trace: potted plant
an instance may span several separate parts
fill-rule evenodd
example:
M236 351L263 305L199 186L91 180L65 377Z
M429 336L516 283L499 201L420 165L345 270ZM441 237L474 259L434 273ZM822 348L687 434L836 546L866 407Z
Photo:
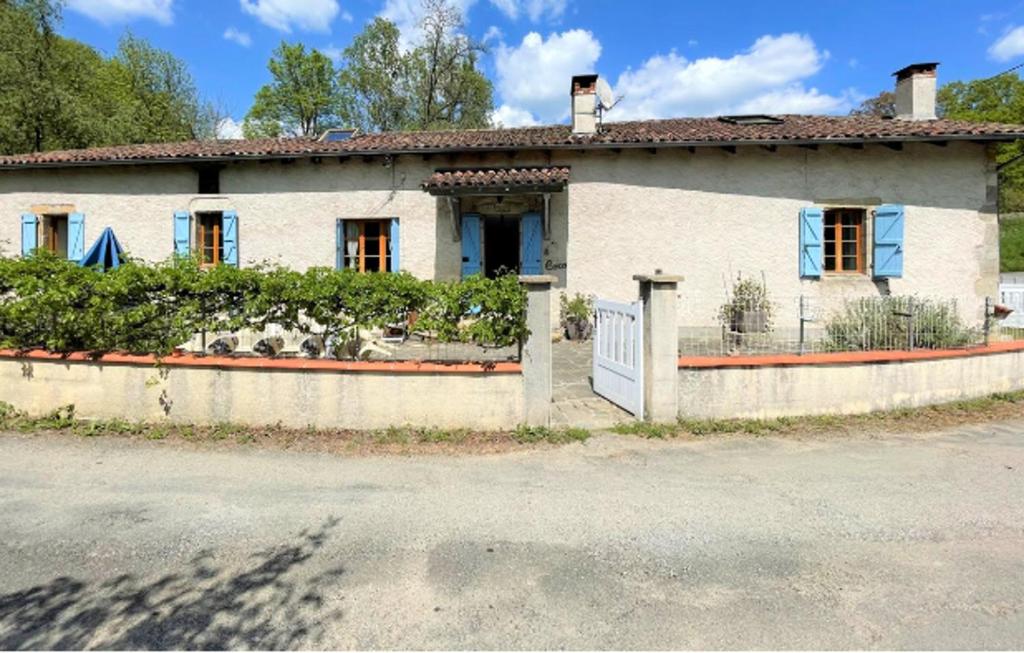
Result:
M773 306L769 298L765 282L750 278L743 278L741 274L734 283L732 289L730 299L719 308L718 318L722 325L731 332L747 334L768 332L772 329Z
M568 340L585 340L590 338L593 326L591 320L593 313L593 303L590 297L577 293L570 298L564 292L560 296L560 323Z

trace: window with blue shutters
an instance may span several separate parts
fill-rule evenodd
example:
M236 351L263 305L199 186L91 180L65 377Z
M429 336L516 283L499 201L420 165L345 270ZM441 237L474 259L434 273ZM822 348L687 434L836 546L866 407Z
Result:
M832 208L824 211L824 269L825 273L850 274L863 274L865 270L865 232L866 210L862 208Z
M520 254L521 260L520 273L524 275L541 275L542 269L543 231L541 215L539 213L527 213L521 217L521 249Z
M822 273L823 241L823 209L816 207L808 207L801 210L799 217L799 273L802 278L820 278Z
M173 218L173 232L174 252L176 256L187 257L191 254L191 217L189 211L175 211Z
M68 215L67 222L67 258L72 261L78 262L82 259L85 253L85 217L83 213L75 212Z
M903 276L904 226L904 206L890 204L881 206L876 210L874 219L873 258L873 277L878 278L899 278Z
M23 257L29 255L38 248L38 219L36 215L31 213L26 213L21 215L21 249Z
M236 212L232 210L223 211L221 224L222 232L222 241L223 263L230 266L237 267L239 263L238 244L238 217Z
M370 219L354 219L347 218L336 220L335 231L336 246L335 261L335 269L349 269L361 272L376 272L399 271L400 261L399 220L395 218L387 219L374 218Z

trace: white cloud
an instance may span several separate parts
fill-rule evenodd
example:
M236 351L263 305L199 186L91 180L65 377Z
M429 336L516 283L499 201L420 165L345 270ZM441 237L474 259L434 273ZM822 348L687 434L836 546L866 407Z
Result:
M590 31L575 29L564 32L551 34L545 39L535 31L527 34L519 45L511 47L502 43L496 48L495 59L497 74L497 85L508 112L525 110L545 121L557 121L568 117L570 80L573 75L593 72L602 47Z
M524 13L533 22L538 22L542 19L556 20L564 15L568 0L491 0L492 5L504 14L511 20L515 20Z
M317 48L318 51L327 57L331 59L336 63L340 62L344 56L343 49L330 44L326 47L321 48Z
M402 50L409 50L418 39L420 35L420 23L424 14L424 6L422 0L386 0L380 16L391 21L396 24L400 31L400 46ZM460 13L465 21L469 9L475 4L476 0L450 0L450 4Z
M85 15L99 22L107 25L127 22L137 19L151 19L163 25L170 25L173 21L173 0L69 0L67 7L74 11Z
M498 127L510 127L531 126L539 123L530 112L524 109L510 106L506 104L502 104L499 108L492 112L490 116L490 121L493 126Z
M988 51L989 57L997 61L1005 62L1017 57L1024 55L1024 26L1010 26L1000 38L992 44Z
M243 47L250 47L252 43L251 36L247 33L239 30L233 27L228 27L223 34L224 39L234 42Z
M493 25L488 28L482 39L482 43L486 44L492 41L501 41L503 37L503 33L499 27Z
M797 34L763 35L746 51L728 58L709 57L690 61L674 52L652 57L635 70L628 69L619 76L615 88L616 94L625 98L608 117L615 120L757 112L774 113L816 113L840 111L849 105L849 95L833 96L803 86L803 81L817 73L829 56L828 51L819 51L809 36Z
M216 133L217 139L243 139L242 127L241 124L237 122L230 117L226 117L217 124Z
M239 0L243 11L253 16L266 25L281 32L290 33L293 28L314 32L329 32L331 22L340 14L340 6L338 0Z

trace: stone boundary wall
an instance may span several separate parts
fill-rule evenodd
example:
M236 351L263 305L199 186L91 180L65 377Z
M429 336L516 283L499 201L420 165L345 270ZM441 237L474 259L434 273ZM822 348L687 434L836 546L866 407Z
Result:
M1024 389L1024 342L1006 342L964 350L889 352L856 352L828 354L728 357L685 357L678 360L679 416L687 418L769 418L806 415L847 414L916 407Z
M0 350L0 400L37 416L72 403L78 416L89 419L119 419L207 424L226 422L241 424L351 429L373 429L406 424L487 430L511 428L525 420L525 386L522 365L515 363L352 362L302 359L233 358L184 355L164 358L111 354L95 357L80 353L63 356L39 351L23 352Z

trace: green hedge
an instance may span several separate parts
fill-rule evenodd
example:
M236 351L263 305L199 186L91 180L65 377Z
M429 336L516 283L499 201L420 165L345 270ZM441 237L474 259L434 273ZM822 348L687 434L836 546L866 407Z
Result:
M408 274L368 273L314 267L303 273L271 265L240 269L223 265L204 271L194 259L174 259L153 266L135 261L104 273L40 252L28 258L0 258L0 347L21 349L40 348L55 352L85 351L166 354L199 332L236 331L246 328L262 330L268 323L305 333L322 335L327 343L348 337L359 328L376 328L403 322L412 314L418 314L416 329L433 333L441 342L466 342L494 346L515 345L528 334L525 318L526 293L513 275L492 280L479 277L453 282L421 281Z
M955 302L926 299L910 296L888 296L884 297L851 299L847 301L842 309L829 317L825 324L826 335L824 345L826 351L860 351L905 349L909 347L911 322L906 316L913 315L912 323L914 347L922 349L941 349L962 347L982 342L982 335L978 330L967 327L960 318Z

